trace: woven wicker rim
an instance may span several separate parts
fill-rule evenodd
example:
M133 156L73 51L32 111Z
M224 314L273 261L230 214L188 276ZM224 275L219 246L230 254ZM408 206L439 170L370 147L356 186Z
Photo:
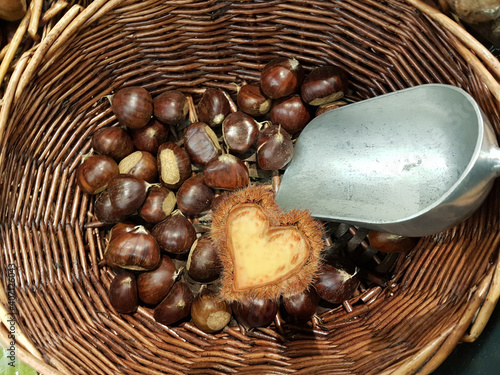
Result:
M0 140L5 144L4 132L15 105L34 76L41 73L55 61L62 49L72 36L113 9L124 4L125 0L96 0L86 8L76 5L69 9L59 22L54 26L49 34L34 48L21 56L11 77L5 93L0 113ZM439 338L427 345L425 349L416 354L412 361L408 361L387 371L397 373L412 373L418 370L424 373L432 371L447 357L459 341L472 342L481 334L500 296L500 262L496 261L496 266L489 269L475 291L471 293L468 305L461 313L461 319L452 331L442 332ZM487 87L496 101L500 103L500 63L491 53L459 26L434 8L419 0L404 0L420 11L456 37L454 44L457 52L466 59L473 71L481 78L481 82ZM29 364L42 374L57 374L62 373L44 361L40 352L27 336L18 329L18 355L20 360ZM3 284L0 290L0 313L3 324L0 337L4 344L8 343L8 298ZM28 12L20 27L25 29L29 26L30 13ZM3 150L0 155L0 165L2 165L6 156ZM498 248L498 240L490 245Z

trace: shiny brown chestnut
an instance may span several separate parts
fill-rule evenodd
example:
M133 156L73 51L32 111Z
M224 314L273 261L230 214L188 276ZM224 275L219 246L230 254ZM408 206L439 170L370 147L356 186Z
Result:
M118 267L135 271L149 271L155 269L159 264L160 260L160 249L157 243L151 234L143 226L138 226L129 232L117 237L108 243L104 256L103 263L111 267Z
M176 196L178 209L185 215L190 216L198 215L209 210L215 195L215 192L210 187L205 184L204 179L202 175L198 175L188 178L179 188Z
M348 79L346 73L340 68L333 66L321 66L316 68L309 74L305 78L301 87L301 97L304 102L311 105L318 106L323 105L338 100L344 96L347 90Z
M276 301L265 299L256 299L248 299L241 301L236 301L231 304L232 310L236 319L240 324L248 329L249 328L265 327L272 323L278 311L278 305Z
M76 179L77 183L83 192L90 195L97 194L106 189L111 179L119 174L118 164L113 159L108 156L102 155L93 155L84 159L82 163L78 167L76 173Z
M191 163L189 156L185 150L172 142L166 142L159 146L157 157L157 163L159 174L161 184L170 189L177 189L186 179L190 177L192 172Z
M123 128L114 126L116 127L108 127L100 129L92 135L91 144L96 153L108 156L116 160L120 160L134 151L134 145L130 135Z
M197 282L206 283L212 282L219 278L222 271L222 264L218 256L218 250L208 235L205 234L198 238L195 246L191 249L186 265L187 272L190 277Z
M223 138L229 149L242 153L246 151L256 142L259 132L259 125L249 114L237 111L229 114L224 120L222 124L222 128Z
M167 218L167 216L171 214L175 207L176 203L176 195L169 189L162 186L152 186L149 190L146 198L139 211L139 215L148 223L157 223Z
M94 203L94 214L99 221L106 224L113 224L125 219L126 215L118 214L112 206L109 191L105 190L97 196L97 197Z
M181 92L177 90L170 90L159 95L153 99L154 115L157 119L165 124L175 126L182 122L186 119L189 110L188 101L185 95Z
M305 290L295 295L289 297L283 298L283 306L285 310L292 320L299 322L304 322L310 320L317 310L320 299L317 293L314 288L310 288L309 290Z
M111 304L118 313L125 314L129 314L133 313L137 310L139 303L136 276L131 272L125 271L117 274L113 279L110 284L108 292L108 297Z
M389 233L372 230L370 230L367 237L371 246L382 252L386 253L401 252L407 252L414 248L416 244L416 238L407 237Z
M191 308L191 318L194 324L202 331L206 333L214 333L223 329L231 320L231 306L228 302L221 300L215 292L207 288L203 288L193 301Z
M162 255L161 258L160 265L152 271L140 273L137 277L137 286L139 299L147 305L155 305L161 302L166 296L171 289L177 277L177 271L174 263L171 258L166 255Z
M285 97L298 92L304 78L305 73L300 63L294 58L279 57L266 64L261 73L260 87L263 93L269 98L274 99Z
M188 220L185 217L178 209L164 220L156 224L153 228L151 233L159 245L161 249L169 253L178 255L187 254L190 250L196 240L196 231L192 223Z
M138 225L133 223L121 222L119 222L116 224L110 229L109 234L109 242L124 234L126 234L136 229L137 229Z
M250 181L249 175L249 171L245 164L240 159L233 155L229 154L224 154L206 164L204 171L204 182L210 187L215 189L234 190L248 185Z
M259 84L248 84L241 87L238 92L237 97L237 105L240 111L241 111L252 116L260 116L264 115L270 111L272 100L263 94Z
M222 150L220 146L215 132L206 124L202 122L197 122L192 124L186 129L184 139L184 146L191 160L196 164L204 166L210 161L222 154Z
M119 123L132 129L146 126L150 120L153 113L153 100L149 92L145 88L134 86L123 88L118 90L113 96L111 108Z
M290 135L283 129L280 126L272 125L262 130L259 134L257 153L257 162L260 169L267 170L279 170L285 168L292 159L294 152L294 147Z
M360 284L359 280L354 273L351 273L338 264L334 266L329 264L322 264L320 268L318 276L314 283L314 287L319 297L324 300L331 303L340 304L352 297L352 296Z
M201 99L197 107L197 113L200 121L205 123L212 127L216 126L221 124L226 116L231 112L230 103L222 90L217 88L208 88L203 94Z
M136 213L143 203L147 195L148 190L151 185L144 181L133 176L124 174L119 174L112 179L108 184L108 188L110 203L114 210L116 215L124 217Z
M136 151L122 159L118 165L120 174L127 174L150 183L156 182L158 177L158 170L156 161L156 157L152 154L146 151Z
M157 153L159 146L167 141L169 133L169 129L164 125L160 122L153 119L149 124L142 128L136 129L131 129L131 134L133 145L137 150L142 151L146 151L155 154ZM132 151L125 155L125 156L133 152Z
M158 306L154 309L153 316L158 323L169 325L173 324L189 316L191 311L191 307L194 299L194 295L187 284L181 281L177 281L172 287L170 291Z
M272 123L280 125L290 134L293 135L302 130L308 123L311 117L309 109L302 100L299 95L293 95L290 97L274 100L270 113Z

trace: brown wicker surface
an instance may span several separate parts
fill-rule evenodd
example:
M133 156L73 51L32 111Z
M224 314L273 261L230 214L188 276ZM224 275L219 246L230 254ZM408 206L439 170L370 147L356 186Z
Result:
M500 186L497 181L488 199L471 218L451 230L421 239L413 251L399 260L389 285L371 287L345 305L325 313L314 327L294 327L277 321L271 327L245 332L234 326L214 335L200 333L190 322L169 328L155 323L149 310L142 309L132 316L120 316L110 307L106 293L112 274L96 265L103 255L104 229L85 226L92 221L92 201L75 185L75 170L83 154L90 150L89 136L99 128L117 123L104 96L125 85L143 85L155 95L174 87L197 97L206 87L221 87L234 94L234 83L257 81L263 64L277 56L295 56L309 70L316 65L333 64L348 70L355 99L361 99L432 81L460 86L474 96L500 134L499 62L453 22L418 0L270 1L100 1L91 2L85 9L72 7L37 47L21 55L7 87L0 115L0 169L2 176L0 189L1 293L1 341L8 343L7 314L9 307L7 265L15 264L17 356L44 374L388 374L431 373L461 340L472 341L480 334L500 294L499 251Z

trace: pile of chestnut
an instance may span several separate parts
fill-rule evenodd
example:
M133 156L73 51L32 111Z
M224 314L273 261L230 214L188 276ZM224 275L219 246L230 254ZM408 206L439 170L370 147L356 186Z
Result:
M360 284L358 278L338 264L325 262L314 286L308 290L282 301L252 300L230 304L217 298L217 283L222 269L217 252L206 231L195 225L216 206L220 194L247 186L251 182L250 165L261 171L277 171L285 169L293 155L294 140L313 116L346 103L339 101L347 92L347 76L341 69L331 66L318 67L306 75L300 63L296 59L276 58L263 67L260 84L247 84L240 87L235 102L223 89L207 88L195 106L192 98L176 90L167 91L153 98L143 87L126 87L117 91L111 99L111 108L120 126L104 127L93 133L91 141L93 152L84 156L76 174L78 184L84 193L94 195L93 212L97 221L109 228L105 253L100 265L110 267L115 275L109 287L109 301L118 313L134 313L140 305L153 308L156 321L168 325L191 318L200 330L210 333L223 329L233 319L248 328L268 325L273 321L281 305L284 316L293 321L308 321L317 311L320 301L338 304L351 297Z

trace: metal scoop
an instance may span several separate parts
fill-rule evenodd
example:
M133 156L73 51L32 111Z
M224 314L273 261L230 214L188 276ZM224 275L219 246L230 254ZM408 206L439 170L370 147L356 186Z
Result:
M423 236L439 232L454 225L468 217L484 201L500 171L500 150L492 127L472 97L460 88L439 84L426 84L369 99L324 113L311 121L301 133L296 144L294 157L285 172L276 197L277 203L285 210L297 208L310 210L314 217L325 220L348 223L357 226L407 236Z

